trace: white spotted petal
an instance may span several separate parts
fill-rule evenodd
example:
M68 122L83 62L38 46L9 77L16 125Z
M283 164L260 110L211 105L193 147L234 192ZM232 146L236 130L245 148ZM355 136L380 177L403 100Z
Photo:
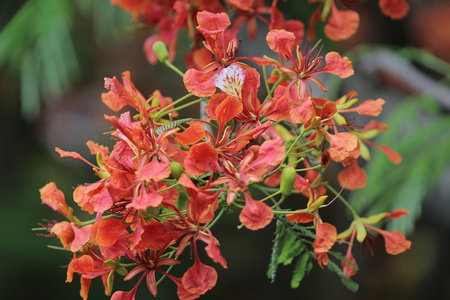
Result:
M222 90L225 94L231 95L238 99L241 99L242 87L244 82L245 76L243 68L236 64L232 64L224 68L218 72L215 76L213 80L215 86Z

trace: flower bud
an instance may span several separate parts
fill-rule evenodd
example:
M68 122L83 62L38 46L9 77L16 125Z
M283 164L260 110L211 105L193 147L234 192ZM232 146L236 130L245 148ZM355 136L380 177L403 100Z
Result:
M312 203L310 203L311 201L308 202L308 211L311 212L315 211L322 206L324 202L328 197L327 195L323 196L320 196L317 200Z
M117 273L123 276L126 276L128 274L128 270L125 267L121 266L120 267L116 269Z
M159 61L164 63L165 62L167 61L169 56L168 53L166 46L162 41L157 41L153 43L153 50Z
M282 171L280 182L280 190L283 196L287 196L291 194L292 189L296 178L296 171L294 167L292 166L286 166Z
M180 163L174 161L170 163L171 174L175 179L179 179L181 175L184 171Z

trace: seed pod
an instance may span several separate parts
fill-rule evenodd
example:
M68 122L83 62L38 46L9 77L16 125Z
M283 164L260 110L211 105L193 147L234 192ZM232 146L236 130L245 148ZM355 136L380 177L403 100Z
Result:
M296 172L294 167L292 166L286 166L282 171L280 182L280 190L283 196L287 196L291 194L292 189L296 178Z

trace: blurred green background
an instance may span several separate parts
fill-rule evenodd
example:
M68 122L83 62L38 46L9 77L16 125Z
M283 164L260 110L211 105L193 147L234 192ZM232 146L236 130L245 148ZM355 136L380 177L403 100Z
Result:
M353 251L361 268L354 278L361 286L357 294L347 291L336 275L316 267L295 291L289 287L292 267L280 267L275 284L266 278L274 226L255 232L235 229L239 224L236 213L225 217L214 229L229 267L226 271L218 267L219 279L217 286L200 299L450 299L450 262L446 257L450 244L450 167L450 93L449 89L450 35L450 2L409 0L412 9L404 20L392 21L380 13L375 0L353 7L362 14L359 32L349 41L338 44L324 42L325 46L349 55L355 65L355 75L344 82L329 81L330 98L352 90L358 91L361 100L383 98L387 103L380 117L392 127L378 143L387 143L402 154L404 161L400 166L390 165L382 155L373 150L373 160L365 167L370 176L367 188L349 197L360 211L389 211L403 206L413 213L402 221L389 224L390 228L405 230L413 244L412 249L396 257L385 254L383 249L375 249L375 256L361 255L356 246ZM176 100L186 92L178 75L161 65L152 66L146 60L142 49L143 41L155 31L132 24L130 15L113 6L106 0L30 0L26 1L2 1L0 8L0 129L2 140L0 151L1 178L0 275L1 299L79 299L79 276L75 275L73 284L65 283L66 266L71 253L47 248L47 244L60 246L56 238L37 237L32 231L43 219L62 220L60 216L41 203L38 190L52 180L65 194L68 205L75 207L71 197L72 189L81 183L97 181L89 166L71 159L61 159L54 151L54 147L76 152L93 161L85 144L88 139L111 147L111 142L105 133L112 128L103 118L103 114L113 114L100 101L105 77L119 76L123 71L130 70L133 82L145 96L157 89ZM252 57L255 50L265 49L265 38L260 32L256 41L250 43L244 34L242 53ZM343 208L336 204L329 213L342 231L349 225ZM307 1L282 3L282 8L307 23L299 6ZM159 288L159 299L176 299L174 285L167 280ZM93 280L89 299L106 299L100 280ZM181 33L178 46L179 54L175 64L184 71L182 55L190 46ZM152 295L142 285L136 299L153 299ZM116 287L128 290L134 285L115 280ZM337 170L330 168L328 176L335 179Z

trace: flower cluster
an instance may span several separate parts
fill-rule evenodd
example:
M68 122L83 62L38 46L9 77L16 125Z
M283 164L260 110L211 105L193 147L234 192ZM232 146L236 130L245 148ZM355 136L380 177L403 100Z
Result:
M111 4L120 5L125 11L132 12L134 20L138 20L142 23L158 29L159 33L153 35L147 39L144 45L144 50L150 63L156 63L158 60L153 49L154 42L161 41L169 47L169 58L172 62L176 54L176 47L177 37L181 29L185 29L193 42L192 50L186 54L185 59L188 66L200 69L213 60L211 53L202 47L203 32L196 30L198 23L197 13L204 10L215 13L226 12L232 12L234 16L229 32L229 36L234 36L247 24L249 38L253 40L257 34L257 20L268 25L269 30L283 29L295 34L297 44L301 43L305 32L303 23L298 20L285 20L283 15L277 7L278 0L273 0L271 5L267 6L263 0L226 0L222 1L214 0L170 0L166 1L154 0L111 0ZM312 40L315 36L314 27L319 22L325 22L325 35L332 41L342 41L348 39L355 34L359 26L360 20L359 14L351 9L339 9L336 5L334 0L307 0L316 7L309 20L307 34L307 39ZM383 14L393 19L402 19L410 9L406 0L379 0L379 6ZM361 3L361 0L338 0L345 7L350 7Z
M127 106L136 113L124 112L118 117L104 116L115 128L112 134L115 143L112 150L91 141L86 143L97 162L93 164L78 154L55 148L62 157L71 157L86 162L100 179L96 182L80 185L73 191L73 199L82 210L94 215L92 220L80 221L66 203L64 195L52 181L40 190L42 202L66 217L65 221L41 224L48 236L57 236L64 248L74 253L67 269L67 281L71 282L75 273L81 275L81 296L86 300L92 279L101 277L107 295L113 294L111 299L134 299L138 287L144 278L150 293L157 295L158 278L166 277L175 282L179 299L196 299L214 287L218 277L215 268L201 261L198 250L202 245L208 257L223 268L228 268L211 228L231 206L239 211L239 222L248 230L257 230L267 227L275 218L296 226L309 227L314 238L310 252L321 267L328 264L328 253L335 244L349 239L349 247L342 263L344 274L349 277L356 273L357 265L351 251L355 238L363 244L370 236L368 229L382 234L388 254L398 254L410 248L410 243L400 231L390 232L372 226L386 218L397 218L408 212L401 209L368 217L360 217L350 204L322 178L327 167L332 161L344 167L337 177L341 187L350 190L362 188L366 183L366 175L360 163L371 158L367 145L379 148L394 163L401 163L400 155L385 145L378 146L370 140L388 127L374 120L364 126L355 124L349 113L378 117L385 101L381 99L358 102L354 90L337 99L318 98L313 95L312 83L327 91L317 75L325 72L345 79L354 73L351 61L336 52L329 52L323 57L318 47L302 48L299 44L303 36L303 25L298 21L284 21L275 1L267 8L262 1L224 1L237 13L232 23L218 1L149 1L113 1L151 25L156 23L162 32L147 41L149 59L168 63L173 56L178 29L186 25L191 35L200 35L205 47L191 52L191 68L181 75L189 94L175 101L156 90L149 98L144 97L133 84L129 72L123 72L122 83L116 78L105 78L105 86L109 91L102 95L103 102L115 112ZM279 59L264 57L238 57L237 33L246 23L252 38L256 30L255 18L262 18L262 13L271 15L266 42ZM334 193L354 216L350 228L338 234L336 227L321 217L321 210L330 205L326 192ZM200 102L206 102L206 119L174 119L178 110ZM180 278L169 273L175 265L182 263L177 257L189 247L193 263ZM137 278L131 291L113 291L113 281L116 276L123 276L125 281ZM260 99L260 73L246 61L258 64L264 71L265 99ZM332 17L327 22L332 27L339 13L332 0L323 0L320 7L330 5ZM302 209L294 210L282 206L287 197L295 198ZM213 59L199 63L206 50ZM271 76L266 76L266 67L273 68ZM384 5L396 1L379 1ZM162 42L169 45L168 53Z

